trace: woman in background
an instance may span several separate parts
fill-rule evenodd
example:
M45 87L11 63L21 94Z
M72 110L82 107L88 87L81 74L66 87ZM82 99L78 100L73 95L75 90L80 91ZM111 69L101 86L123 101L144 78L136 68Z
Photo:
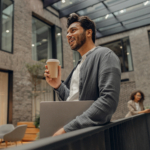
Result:
M138 90L136 91L135 91L131 94L130 99L130 101L128 103L128 107L129 111L127 115L126 114L125 118L135 115L145 113L150 113L150 109L144 109L143 102L145 98L144 93L142 91Z

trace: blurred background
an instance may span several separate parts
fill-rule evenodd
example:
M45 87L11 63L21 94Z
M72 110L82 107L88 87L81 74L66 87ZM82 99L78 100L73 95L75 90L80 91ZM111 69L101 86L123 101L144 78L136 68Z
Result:
M60 61L62 69L62 80L63 82L81 57L78 52L75 52L71 50L66 38L67 29L66 27L68 14L75 12L80 16L85 15L94 21L96 25L96 46L102 46L107 47L114 51L119 58L121 63L121 69L122 73L121 78L121 88L119 104L117 110L113 116L112 120L123 118L128 111L127 106L131 92L136 89L142 90L146 95L144 105L149 108L150 104L150 40L150 0L146 1L147 0L0 0L0 80L0 125L10 123L16 124L21 121L33 121L35 117L40 111L39 105L41 101L57 101L58 99L56 94L50 86L48 86L43 75L45 62L48 58L56 58Z

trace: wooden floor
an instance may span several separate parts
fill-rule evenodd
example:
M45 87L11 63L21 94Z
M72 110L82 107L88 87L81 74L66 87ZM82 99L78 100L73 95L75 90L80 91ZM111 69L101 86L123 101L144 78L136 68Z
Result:
M14 147L16 147L15 143L13 142L8 142L8 144L7 148ZM5 143L1 143L0 146L0 150L5 149L6 149L6 144ZM22 145L21 142L17 142L17 146L18 146ZM23 142L23 145L29 143L32 143L30 142Z

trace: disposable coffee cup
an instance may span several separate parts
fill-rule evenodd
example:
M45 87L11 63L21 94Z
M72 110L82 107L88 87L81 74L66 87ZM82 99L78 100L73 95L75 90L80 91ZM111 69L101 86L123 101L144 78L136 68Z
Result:
M58 67L60 63L58 59L48 59L46 63L47 63L48 68L49 72L51 78L57 78L58 76Z

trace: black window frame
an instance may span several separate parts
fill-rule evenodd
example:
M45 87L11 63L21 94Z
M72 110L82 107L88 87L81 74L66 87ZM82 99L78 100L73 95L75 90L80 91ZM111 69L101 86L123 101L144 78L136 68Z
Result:
M133 60L131 47L130 40L129 36L125 37L124 37L120 39L119 39L106 43L101 44L98 46L104 46L104 48L106 44L111 44L115 42L119 42L117 41L121 42L122 50L123 66L124 71L121 71L121 73L129 72L133 72L134 70ZM131 52L131 56L132 66L132 70L131 71L127 71L125 65L125 58L124 53L125 55L125 50L123 42L123 38L124 39L127 38L129 39L129 44ZM111 50L113 51L112 48Z
M2 4L3 0L0 0L0 23L1 21L0 28L0 51L2 51L13 54L14 40L14 0L9 0L12 2L13 6L12 20L12 38L11 42L12 44L11 48L11 52L10 52L6 50L2 49Z
M61 29L61 40L62 54L62 63L61 68L64 68L64 64L63 53L63 48L62 33L62 28L59 27L55 25L50 24L44 21L40 18L33 14L32 13L32 18L36 18L38 20L51 27L51 31L52 43L52 57L53 59L57 59L57 50L56 43L57 45L56 36L56 27ZM53 38L54 37L56 38Z

